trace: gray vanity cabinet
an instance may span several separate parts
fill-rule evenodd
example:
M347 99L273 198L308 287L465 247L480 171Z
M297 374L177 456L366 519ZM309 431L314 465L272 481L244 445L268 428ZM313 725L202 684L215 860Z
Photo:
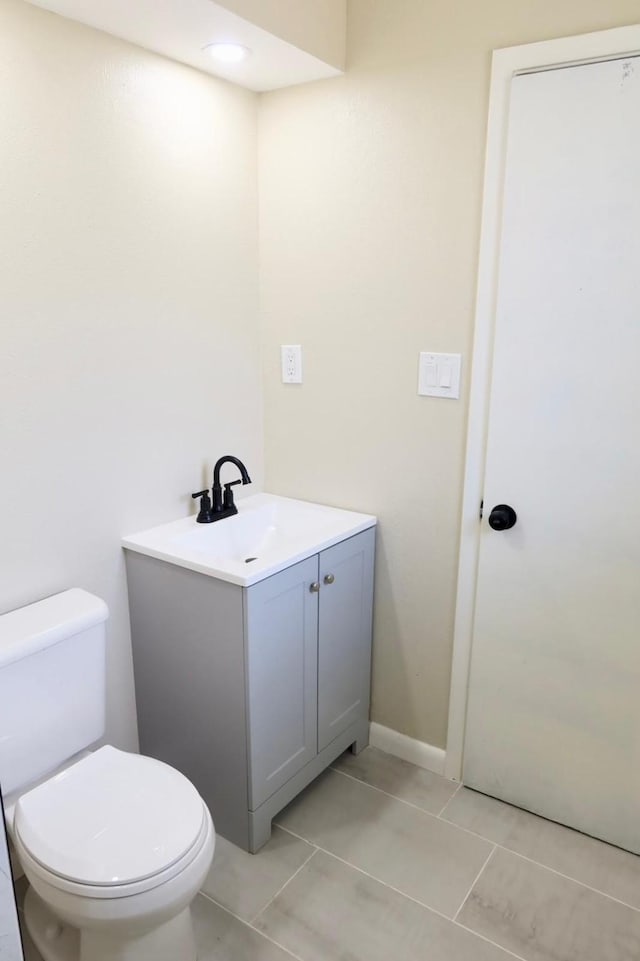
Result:
M320 605L318 623L318 751L322 751L340 734L369 711L371 655L374 535L372 529L360 535L348 539L319 554Z
M189 777L209 805L217 832L247 850L257 851L270 837L272 818L345 749L361 750L368 742L368 728L375 528L370 528L246 588L136 552L126 550L140 744L142 752L166 761Z
M254 811L317 754L317 707L318 703L317 658L318 593L310 591L310 585L318 580L318 559L316 555L254 585L245 591L246 656L247 670L247 702L250 754L249 807Z
M369 706L374 533L372 529L340 543L248 588L245 592L245 633L247 676L248 737L250 748L249 806L254 811L337 738L364 717L368 717Z

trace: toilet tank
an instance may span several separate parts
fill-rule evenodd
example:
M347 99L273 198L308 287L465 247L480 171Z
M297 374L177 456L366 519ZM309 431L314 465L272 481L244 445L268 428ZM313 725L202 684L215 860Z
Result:
M0 616L0 783L5 794L24 789L41 777L56 769L75 754L94 743L103 735L105 726L105 645L108 610L103 600L81 589L72 589Z

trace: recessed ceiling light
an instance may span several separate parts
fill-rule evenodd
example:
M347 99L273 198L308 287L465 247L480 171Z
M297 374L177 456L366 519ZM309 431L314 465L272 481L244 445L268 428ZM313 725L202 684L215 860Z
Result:
M220 62L227 63L238 63L246 59L251 53L250 49L238 43L224 42L214 42L206 45L203 49L214 59Z

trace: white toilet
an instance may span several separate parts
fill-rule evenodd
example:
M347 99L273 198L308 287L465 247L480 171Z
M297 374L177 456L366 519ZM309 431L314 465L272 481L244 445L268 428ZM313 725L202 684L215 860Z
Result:
M46 961L196 961L190 906L211 866L216 834L208 809L192 784L176 770L154 759L126 753L109 746L87 751L104 733L105 701L105 623L109 614L104 601L78 588L0 616L0 774L9 832L30 885L25 902L25 916L30 935Z

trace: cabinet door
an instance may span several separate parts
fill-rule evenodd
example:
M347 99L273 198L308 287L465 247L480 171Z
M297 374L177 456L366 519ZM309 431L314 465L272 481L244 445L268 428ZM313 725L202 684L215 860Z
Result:
M318 594L309 589L318 578L318 556L316 555L245 589L245 632L247 675L247 694L250 752L250 809L254 810L317 754L317 640Z
M373 572L375 530L372 528L320 553L320 586L318 657L318 751L322 750L336 737L356 720L368 717L370 689Z

